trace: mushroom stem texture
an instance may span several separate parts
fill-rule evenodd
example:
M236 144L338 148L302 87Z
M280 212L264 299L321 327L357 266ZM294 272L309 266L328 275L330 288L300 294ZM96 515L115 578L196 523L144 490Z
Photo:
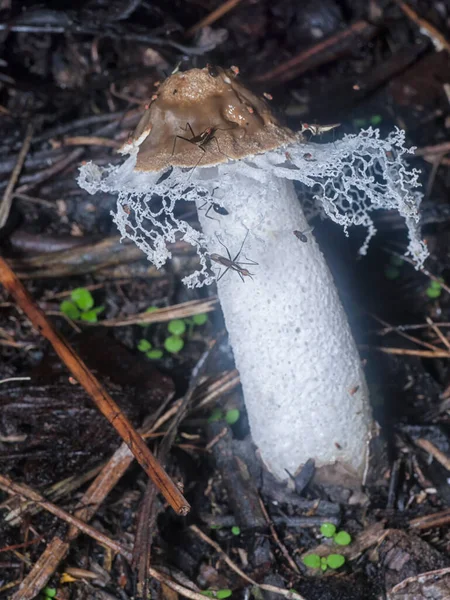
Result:
M244 278L245 284L236 272L230 269L218 282L218 293L237 367L240 373L252 436L267 467L280 478L286 477L286 469L293 473L312 456L319 465L337 461L361 478L365 466L371 421L367 389L359 357L333 279L318 245L310 233L306 233L307 241L303 242L293 235L294 230L306 230L308 226L291 181L271 177L262 182L236 173L221 187L218 199L230 215L211 219L200 209L199 214L203 230L211 241L210 252L227 257L227 253L217 238L224 244L234 259L245 239L238 263L259 263L242 265L254 276Z

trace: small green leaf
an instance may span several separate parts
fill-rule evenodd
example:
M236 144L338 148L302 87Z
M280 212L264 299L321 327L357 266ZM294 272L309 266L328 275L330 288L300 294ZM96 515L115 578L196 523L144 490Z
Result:
M221 589L216 592L216 598L220 600L223 600L230 597L232 595L232 591L229 589Z
M94 300L90 291L85 288L78 288L73 290L71 294L72 299L81 310L86 311L91 309L94 305Z
M326 563L327 562L322 562L321 565L322 572L323 571L325 572L327 570L328 566Z
M156 360L161 359L163 355L163 351L158 349L153 349L155 350L150 350L150 351L146 353L146 355L149 359Z
M141 339L139 342L137 347L138 349L139 350L143 352L147 352L152 348L152 344L147 340L145 339Z
M441 296L442 290L439 286L439 288L433 287L429 286L426 291L426 295L431 299L435 299Z
M341 531L335 535L334 538L334 542L339 545L344 546L348 546L351 542L351 536L345 531Z
M75 320L80 318L80 312L76 305L72 302L68 300L64 300L60 305L60 311L64 314L71 319Z
M215 597L215 593L211 590L204 590L206 591L201 591L201 594L208 597L213 598Z
M97 311L94 309L88 311L82 312L81 316L81 320L86 321L84 322L96 323L98 320L97 315Z
M216 530L221 529L222 526L217 524L212 524L214 525L210 525L210 529Z
M400 275L400 270L396 267L392 265L387 265L384 270L385 277L390 280L394 280L398 278Z
M370 119L370 124L374 126L381 124L382 120L383 120L381 115L373 115Z
M435 289L441 289L443 281L441 277L440 280L431 280L429 284L429 287Z
M54 588L45 587L43 591L44 595L48 598L53 598L56 596L57 592L58 591Z
M181 351L184 345L184 342L182 338L176 335L172 335L167 338L164 342L164 346L167 351L167 352L175 354Z
M231 409L226 412L225 419L227 423L227 424L232 425L236 423L239 420L240 416L240 411L237 409Z
M215 422L222 420L224 415L223 414L222 410L219 408L215 408L211 413L208 419L209 424L210 423Z
M330 568L335 569L337 569L344 565L345 561L345 557L343 555L337 554L331 554L325 559L327 560L327 564Z
M240 535L241 531L239 526L233 526L231 529L232 534L236 536Z
M397 255L391 255L389 261L391 265L398 267L402 266L404 263L404 259Z
M186 329L186 325L184 321L180 319L174 319L176 320L171 320L168 325L168 331L172 334L176 336L180 336L184 333Z
M321 560L319 555L315 554L309 554L311 555L307 555L302 558L303 563L309 568L319 568L321 565Z
M208 318L208 315L203 313L202 314L198 314L193 316L193 321L195 325L199 326L203 325L207 322Z
M334 536L336 532L336 526L333 524L329 523L325 523L321 525L320 530L321 534L326 538L330 538Z

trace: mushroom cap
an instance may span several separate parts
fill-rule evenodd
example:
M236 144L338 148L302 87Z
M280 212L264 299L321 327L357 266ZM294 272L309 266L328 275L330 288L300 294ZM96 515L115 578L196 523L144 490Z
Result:
M291 130L280 125L265 100L256 96L237 80L237 74L231 69L190 69L173 75L162 83L130 139L120 151L125 154L138 147L136 171L159 171L170 166L192 167L213 165L265 152L293 142L298 137Z

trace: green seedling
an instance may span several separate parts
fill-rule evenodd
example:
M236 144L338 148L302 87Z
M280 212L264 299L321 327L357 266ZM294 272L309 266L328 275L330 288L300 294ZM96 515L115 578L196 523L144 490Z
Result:
M228 425L232 425L236 423L239 420L240 416L240 411L237 409L231 409L226 412L225 416L225 420Z
M335 569L339 568L345 564L345 556L338 554L331 554L325 557L321 557L316 554L311 554L306 556L302 559L304 564L309 568L314 569L320 569L325 572L328 568Z
M192 316L192 319L195 325L200 326L204 325L208 320L208 315L203 313Z
M320 530L321 534L326 538L330 538L334 536L336 532L336 526L333 524L329 523L325 523L321 525Z
M232 591L229 589L222 589L217 591L211 590L206 590L201 592L201 594L211 598L216 598L219 600L224 600L232 595Z
M337 569L344 565L345 563L345 558L343 555L339 554L330 554L330 555L326 557L327 565L329 567L333 569Z
M370 119L370 123L371 125L376 126L380 125L383 119L381 115L373 115Z
M321 559L319 555L315 554L309 554L302 558L304 564L309 568L314 569L320 568L321 564Z
M351 536L345 531L341 531L334 535L334 542L338 545L342 546L346 546L350 544L351 542Z
M154 360L160 359L163 355L163 351L158 349L152 349L152 344L144 338L139 341L137 348L142 352L145 353L148 358Z
M236 536L240 535L241 531L239 526L233 526L231 529L232 534Z
M164 342L164 346L167 352L172 354L176 354L180 352L184 346L184 341L179 335L173 335L166 338Z
M98 315L105 310L103 306L95 307L94 304L94 300L90 291L85 288L77 288L71 292L71 300L64 300L60 305L60 311L69 318L73 320L77 320L80 319L86 322L95 323L98 321Z
M219 408L215 408L211 413L208 419L208 422L211 423L219 421L223 419L224 415L223 411Z
M176 336L180 336L184 334L186 330L186 325L183 319L175 319L175 320L171 320L168 325L168 331L172 334Z
M147 352L152 348L152 344L147 340L145 339L141 339L138 344L138 350L140 350L142 352Z
M194 327L204 325L207 321L209 317L205 314L201 314L192 316L192 319L174 319L169 322L167 328L169 335L164 341L164 347L167 352L171 354L177 354L183 349L185 342L183 337L190 337ZM148 340L142 338L138 344L138 349L146 354L148 358L154 360L161 359L163 355L163 350L159 349L154 349ZM155 306L151 306L144 311L151 314L159 309ZM142 322L140 326L147 327L150 325Z
M427 296L431 299L434 299L439 298L442 292L442 286L443 280L441 277L439 281L435 280L431 280L429 285L426 291Z
M345 531L336 532L336 526L331 523L325 523L320 526L320 531L323 536L327 538L333 538L334 543L338 545L345 546L351 544L351 536Z
M386 278L390 280L394 280L399 278L400 274L400 268L404 265L404 260L399 256L395 255L391 255L389 259L389 263L385 266L384 273Z
M47 587L43 589L44 598L55 598L57 593L57 590L54 588Z

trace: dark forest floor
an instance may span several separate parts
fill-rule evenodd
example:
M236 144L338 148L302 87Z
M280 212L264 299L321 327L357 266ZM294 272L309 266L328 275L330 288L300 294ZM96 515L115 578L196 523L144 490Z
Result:
M0 0L0 219L0 252L39 306L109 392L135 428L143 432L175 481L182 481L192 511L184 518L170 509L85 392L3 286L0 290L0 565L0 598L108 599L201 597L274 599L283 595L310 600L450 598L450 431L449 427L450 369L450 205L450 8L447 2L335 0L242 0L233 6L218 0L122 0L69 3ZM196 258L182 242L172 248L176 259L157 272L132 244L120 244L110 213L116 200L109 194L90 196L76 185L80 162L119 163L117 151L134 128L157 84L175 70L208 65L239 66L241 77L259 93L266 92L292 129L299 130L302 123L341 123L338 130L323 135L323 141L373 125L385 135L396 126L406 129L408 144L419 148L409 162L423 173L422 231L431 252L424 271L394 260L385 248L405 248L406 234L401 218L381 210L367 258L356 255L364 235L355 229L347 239L334 223L316 222L314 230L335 277L365 363L375 415L381 427L380 451L359 504L345 489L311 483L296 492L263 473L251 441L239 386L214 289L189 291L179 283ZM339 549L346 562L340 569L310 570L301 561L305 552L329 553L319 526L329 522L352 535L352 543ZM59 307L79 287L91 321L65 318ZM168 322L184 320L183 348L177 353L167 351ZM68 523L71 513L91 525L82 533ZM154 307L166 309L163 319L142 323ZM14 172L21 151L25 157L22 167ZM250 480L236 464L248 465Z

